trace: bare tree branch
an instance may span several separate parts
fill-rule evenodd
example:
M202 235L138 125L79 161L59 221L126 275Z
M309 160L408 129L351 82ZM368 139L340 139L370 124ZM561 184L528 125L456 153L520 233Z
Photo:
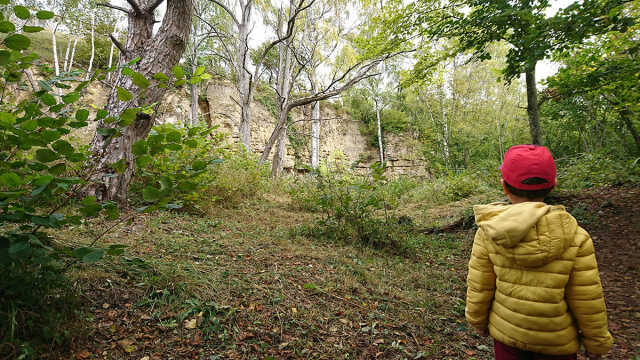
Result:
M226 12L230 15L235 24L239 27L240 25L240 23L235 15L231 9L229 8L223 3L217 0L210 0L210 1L219 6Z
M114 5L107 3L97 3L96 5L110 8L124 12L128 14L130 13L130 10L124 8L119 6Z
M114 34L110 34L109 36L111 40L114 44L120 51L120 52L126 56L127 56L128 52L124 46L112 35Z
M140 7L136 1L134 0L126 0L130 5L133 9L135 13L140 14L142 14L143 13Z
M147 11L150 13L151 13L165 0L155 0L155 2L151 4L151 5L147 7Z

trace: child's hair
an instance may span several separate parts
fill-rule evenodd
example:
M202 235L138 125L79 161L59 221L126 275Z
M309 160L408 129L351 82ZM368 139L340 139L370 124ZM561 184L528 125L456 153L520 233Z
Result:
M518 189L514 187L510 184L508 182L504 181L505 186L510 193L519 197L526 198L530 200L535 199L543 199L553 190L554 186L548 188L536 190L526 190ZM545 179L537 177L531 177L533 178L528 178L522 181L522 183L531 185L535 185L547 183L548 181Z

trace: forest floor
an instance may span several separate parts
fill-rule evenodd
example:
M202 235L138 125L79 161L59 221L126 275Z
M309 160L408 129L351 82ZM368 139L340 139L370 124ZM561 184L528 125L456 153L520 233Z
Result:
M231 209L217 208L206 217L165 212L134 217L134 222L117 226L102 242L129 245L124 255L98 264L78 266L73 271L74 286L82 298L83 316L75 325L77 329L65 354L53 353L48 358L106 359L487 359L492 357L492 345L488 338L479 338L464 322L465 279L474 229L425 237L424 253L413 256L399 256L362 247L314 241L297 235L292 229L311 220L313 215L293 208L287 199L274 197ZM563 194L554 196L550 202L565 204L594 238L609 314L611 332L616 340L608 359L632 359L640 354L640 259L638 250L640 235L640 188L601 188L575 195ZM112 223L97 222L98 226L72 228L65 233L63 241L76 244L88 242ZM462 215L477 198L427 211L435 217L443 213L447 220Z

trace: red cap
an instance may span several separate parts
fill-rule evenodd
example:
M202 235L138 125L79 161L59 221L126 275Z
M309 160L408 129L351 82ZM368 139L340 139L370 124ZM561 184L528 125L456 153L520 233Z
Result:
M535 145L517 145L510 148L505 154L503 163L500 168L504 181L516 189L525 190L537 190L550 188L556 185L556 166L552 155L546 147ZM547 181L540 184L527 184L522 181L530 178L540 178Z

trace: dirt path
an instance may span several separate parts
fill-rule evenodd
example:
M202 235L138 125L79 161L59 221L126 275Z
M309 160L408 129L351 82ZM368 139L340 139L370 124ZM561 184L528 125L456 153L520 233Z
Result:
M632 359L636 356L640 356L640 188L603 188L586 192L576 196L557 196L553 201L565 205L581 224L593 237L608 310L609 326L615 342L607 359Z

